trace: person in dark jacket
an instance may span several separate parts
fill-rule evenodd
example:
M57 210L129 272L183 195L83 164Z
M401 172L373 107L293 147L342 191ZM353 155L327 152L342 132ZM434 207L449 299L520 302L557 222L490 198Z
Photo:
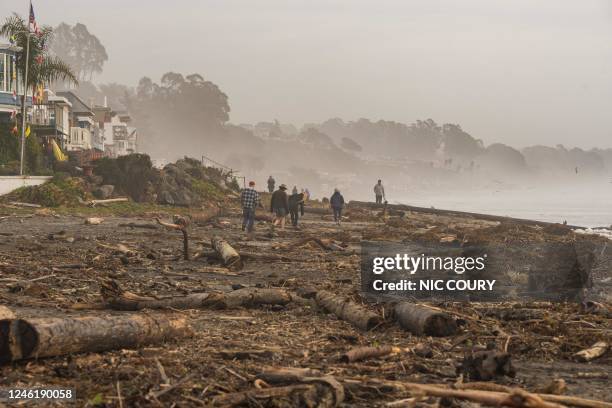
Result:
M273 226L280 225L281 229L284 229L286 216L289 212L288 197L286 190L287 188L285 184L281 184L278 189L272 194L271 201L270 211L275 214L275 219L273 223Z
M298 222L300 211L302 216L304 215L304 193L295 193L288 197L289 212L291 217L291 222L294 227L298 228Z
M274 192L275 184L275 179L270 175L267 181L268 189L269 193L273 193Z
M334 220L340 226L342 209L344 205L345 201L338 188L335 188L333 194L330 198L330 205L333 211Z

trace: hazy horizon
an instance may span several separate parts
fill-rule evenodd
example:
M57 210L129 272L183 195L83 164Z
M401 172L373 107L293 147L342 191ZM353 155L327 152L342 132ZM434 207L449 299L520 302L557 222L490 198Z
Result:
M199 73L219 86L229 97L231 122L235 124L274 120L299 125L339 117L348 121L364 117L410 123L417 119L432 118L440 123L456 123L487 144L502 142L517 148L537 144L611 148L612 110L612 8L607 1L559 2L551 0L507 1L466 0L459 4L448 0L390 1L276 1L196 0L132 2L113 0L100 3L71 0L33 1L39 24L84 23L102 42L110 56L102 74L94 78L94 83L117 82L133 86L145 75L157 81L164 72ZM0 15L5 16L14 11L24 15L28 5L24 0L4 0L0 6Z

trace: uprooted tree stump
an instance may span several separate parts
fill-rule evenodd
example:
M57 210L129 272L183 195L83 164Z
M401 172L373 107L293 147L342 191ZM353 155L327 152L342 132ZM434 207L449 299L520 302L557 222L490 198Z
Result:
M136 347L146 344L160 343L170 339L187 336L192 333L185 317L168 315L126 314L113 316L99 317L89 316L85 317L63 318L6 319L0 321L0 364L24 359L65 355L84 352L93 352Z
M457 326L455 320L451 316L444 312L427 307L406 302L401 302L395 306L394 310L395 316L400 326L416 335L420 336L424 335L441 337L451 335L457 332Z
M211 238L211 244L214 250L218 253L222 260L224 265L229 269L235 271L242 269L243 263L239 253L226 241L222 237L216 236Z
M363 330L369 330L381 323L382 319L375 313L343 297L339 297L332 293L327 291L318 291L315 298L318 305L322 307L329 312L333 313L339 318L346 321Z
M511 359L511 354L495 350L477 350L467 352L458 370L462 372L466 378L473 380L477 380L487 381L506 376L514 377L516 372Z

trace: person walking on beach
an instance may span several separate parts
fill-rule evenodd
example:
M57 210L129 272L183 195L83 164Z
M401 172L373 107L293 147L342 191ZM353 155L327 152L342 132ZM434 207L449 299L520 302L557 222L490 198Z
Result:
M253 237L256 206L262 207L259 194L255 189L255 181L249 181L249 187L242 190L241 195L241 203L243 211L243 217L242 230L247 232L247 238L252 239Z
M284 229L285 223L285 219L289 211L288 198L286 191L287 188L285 184L281 184L278 189L272 194L271 201L270 211L275 214L275 219L272 226L280 225L281 229Z
M275 179L270 175L267 181L267 184L269 193L273 193L274 192L275 184Z
M304 213L304 194L295 192L288 198L289 214L290 212L291 222L294 228L298 228L298 223L300 212L303 217Z
M384 188L382 184L382 181L379 179L377 184L374 187L374 191L376 200L376 204L382 204L383 200L385 197L385 193Z
M338 188L335 188L333 194L330 198L330 205L333 211L334 220L338 226L341 222L341 215L342 211L345 201Z

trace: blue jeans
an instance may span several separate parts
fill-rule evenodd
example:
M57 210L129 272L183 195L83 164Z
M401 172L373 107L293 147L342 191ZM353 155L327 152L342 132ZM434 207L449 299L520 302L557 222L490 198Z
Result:
M341 216L342 208L337 207L333 207L333 211L334 221L337 222L341 220Z
M255 218L255 209L253 208L243 208L243 227L245 227L247 231L248 232L252 232L253 230Z

